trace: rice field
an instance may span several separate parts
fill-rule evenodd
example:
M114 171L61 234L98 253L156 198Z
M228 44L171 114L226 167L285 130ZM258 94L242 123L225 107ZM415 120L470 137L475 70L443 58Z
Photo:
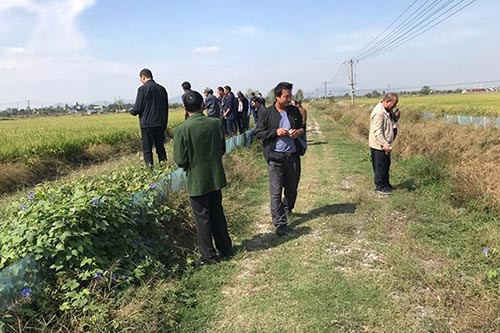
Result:
M14 161L29 161L34 158L50 156L71 158L80 154L85 147L93 145L104 144L114 145L132 140L139 140L140 132L138 118L127 114L75 115L29 118L0 121L0 139L2 143L0 147L0 163ZM183 120L184 113L179 110L172 110L169 114L169 127L173 128Z
M410 111L435 113L439 115L458 115L485 116L500 117L500 93L485 93L481 94L449 94L439 95L417 96L401 96L399 104L400 109ZM356 104L364 106L375 105L381 98L357 98Z

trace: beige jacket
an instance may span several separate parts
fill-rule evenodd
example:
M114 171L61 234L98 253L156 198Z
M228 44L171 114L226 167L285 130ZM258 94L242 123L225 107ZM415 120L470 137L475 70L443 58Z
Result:
M394 132L393 130L395 123L390 116L390 113L386 111L381 102L380 102L372 109L370 117L369 144L370 147L379 150L383 150L388 143L391 147L394 140Z

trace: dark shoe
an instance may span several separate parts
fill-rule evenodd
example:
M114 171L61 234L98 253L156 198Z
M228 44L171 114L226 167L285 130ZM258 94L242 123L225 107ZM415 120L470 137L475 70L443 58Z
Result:
M390 190L394 190L397 188L391 184L389 184L388 187Z
M284 236L288 234L288 230L289 230L287 226L286 225L283 225L279 226L276 230L276 234L281 237L282 236Z
M388 188L384 188L380 189L374 191L377 193L383 195L389 195L391 194L391 190Z
M232 257L233 257L235 253L234 252L234 251L229 252L231 253L223 254L221 252L220 256L220 260L228 260Z
M295 216L293 212L291 211L293 210L288 210L288 209L285 211L287 218L293 218Z

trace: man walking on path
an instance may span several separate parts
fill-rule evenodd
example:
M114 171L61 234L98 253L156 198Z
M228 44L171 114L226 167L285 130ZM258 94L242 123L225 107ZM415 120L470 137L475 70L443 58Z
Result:
M400 116L399 109L392 113L398 102L398 95L394 93L387 93L381 102L376 105L371 112L370 118L369 145L371 153L372 166L374 171L374 175L375 191L380 194L389 195L393 188L389 180L389 172L391 161L391 154L393 142L395 138L394 127Z
M184 107L189 116L187 120L176 128L174 132L174 160L187 174L187 190L196 223L198 244L202 258L196 263L200 265L216 263L219 259L214 248L213 241L222 258L226 258L232 255L232 243L227 228L227 224L222 205L222 194L221 189L227 185L222 162L222 157L225 152L225 140L221 120L209 117L203 116L203 97L197 91L190 91L185 94L183 98Z
M152 73L149 69L142 69L139 75L142 86L138 88L135 104L130 113L135 116L139 116L141 132L143 154L145 163L153 167L153 158L152 149L154 144L158 156L159 162L164 162L167 158L166 152L164 147L165 137L165 133L168 122L168 94L165 88L154 81Z
M302 117L298 109L294 106L290 105L293 85L287 82L280 82L274 90L276 102L260 114L255 132L256 138L263 141L263 153L268 165L271 214L276 233L280 236L286 235L288 230L287 225L287 216L291 216L297 196L297 191L301 170L300 157L298 153L298 136L304 134Z

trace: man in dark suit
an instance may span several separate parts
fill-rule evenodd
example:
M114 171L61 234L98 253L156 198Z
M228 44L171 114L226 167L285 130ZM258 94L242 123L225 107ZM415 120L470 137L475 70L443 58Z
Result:
M198 244L202 258L196 263L200 265L216 263L219 258L213 245L213 241L222 258L231 256L233 250L222 205L222 194L221 189L227 185L222 162L222 157L225 152L225 139L221 119L203 116L203 97L197 91L190 91L184 95L183 102L189 117L185 122L178 126L174 132L174 160L187 174L187 190L196 222Z
M166 152L164 147L165 137L165 133L168 122L168 94L165 88L154 81L152 73L149 69L142 69L139 75L142 86L138 88L135 104L130 113L135 116L139 116L142 140L142 146L145 163L151 166L153 165L153 158L152 149L154 144L158 156L159 162L164 162L167 158Z
M297 107L290 105L293 85L287 82L280 82L274 90L276 102L260 114L255 131L256 138L263 141L263 153L268 165L271 206L271 212L273 223L276 228L276 233L280 236L286 235L288 231L287 222L287 217L291 216L297 196L297 190L301 172L300 155L300 144L297 139L299 135L303 135L305 130L300 112Z
M226 120L226 133L230 136L236 135L236 123L238 108L238 101L235 96L232 92L231 87L226 85L224 88L224 95L222 108L223 116Z
M207 111L207 116L220 119L220 105L218 100L213 94L213 90L207 87L204 91L205 98L204 103L204 107Z

